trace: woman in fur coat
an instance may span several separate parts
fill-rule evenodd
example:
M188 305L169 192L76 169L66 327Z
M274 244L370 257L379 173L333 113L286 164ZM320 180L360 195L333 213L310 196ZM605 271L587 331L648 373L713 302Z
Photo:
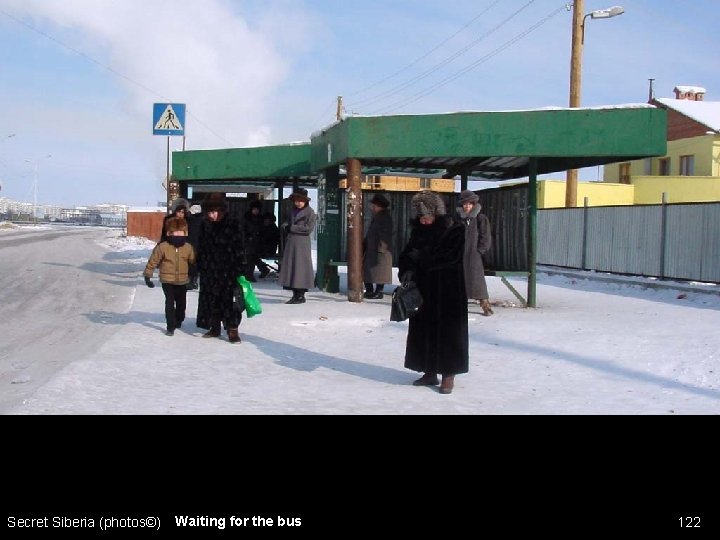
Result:
M490 304L483 260L483 255L488 252L491 246L491 232L489 220L481 211L478 195L470 190L463 190L460 194L458 201L460 205L457 209L458 217L465 227L465 239L464 262L465 283L468 299L476 300L480 305L485 316L489 316L494 313Z
M419 311L410 318L405 357L405 367L418 372L423 372L423 376L413 382L414 386L434 386L440 384L440 393L449 394L453 391L455 375L469 372L467 302L463 269L464 227L446 214L445 204L439 194L424 190L413 197L412 202L416 215L409 240L399 257L399 277L402 282L415 281L423 297L423 304ZM438 379L438 374L442 375L442 384Z
M281 226L282 232L286 237L279 277L279 283L284 289L293 291L293 296L285 304L301 304L306 302L305 294L310 288L314 287L315 277L312 261L311 235L316 223L316 215L314 211L309 205L310 200L305 189L299 189L288 197L295 204L288 219Z
M221 323L225 326L230 343L237 343L241 341L238 330L244 308L244 300L242 290L236 279L245 273L244 235L240 222L228 214L224 193L209 193L202 203L202 209L205 216L200 230L197 261L200 278L197 317L197 327L209 330L202 337L206 338L221 337Z

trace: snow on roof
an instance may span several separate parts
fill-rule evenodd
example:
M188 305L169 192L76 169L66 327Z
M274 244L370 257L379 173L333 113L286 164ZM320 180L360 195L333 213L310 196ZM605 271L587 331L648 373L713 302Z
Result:
M166 208L158 206L153 206L149 207L131 207L127 209L128 213L134 212L139 213L146 212L144 213L161 212L166 212Z
M647 103L628 103L624 104L604 105L597 106L572 108L570 107L548 106L539 108L521 109L495 110L468 110L426 113L403 113L383 115L372 115L352 114L348 115L342 120L337 120L318 130L312 134L312 139L327 131L347 118L373 118L384 117L407 116L421 116L444 115L462 114L471 113L491 113L549 111L574 110L622 109L637 108L656 108L652 105Z
M684 100L669 98L656 99L660 103L708 127L717 132L720 132L720 102L716 101L702 101Z
M675 90L680 92L687 93L689 93L688 92L697 94L698 93L706 93L706 89L702 87L696 86L687 86L679 85L675 87Z

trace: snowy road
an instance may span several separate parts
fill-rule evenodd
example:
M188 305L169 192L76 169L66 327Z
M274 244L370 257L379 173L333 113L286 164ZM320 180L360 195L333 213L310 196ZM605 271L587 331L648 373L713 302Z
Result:
M0 232L0 289L2 293L0 307L0 414L21 403L62 368L74 360L91 355L111 336L112 329L97 323L91 313L127 311L135 289L137 270L125 262L132 254L109 253L93 240L107 236L107 229L87 227L38 226ZM128 279L127 270L132 270L132 280Z

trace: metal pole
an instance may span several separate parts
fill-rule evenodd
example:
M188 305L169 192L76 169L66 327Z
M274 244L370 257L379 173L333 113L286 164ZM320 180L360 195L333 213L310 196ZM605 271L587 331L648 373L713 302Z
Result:
M35 163L34 173L33 192L33 221L36 226L37 224L37 192L38 186L39 164L39 159L37 159Z
M166 206L168 213L171 207L171 200L170 177L170 136L167 136L167 149L166 172L166 183L165 181L166 189Z
M531 158L529 162L528 174L529 178L528 207L529 265L528 288L527 297L527 307L537 307L536 285L537 281L537 178L537 158Z
M350 158L347 162L347 232L348 272L348 301L360 303L363 301L362 249L363 233L362 208L361 175L361 164L359 160Z
M584 23L583 15L584 9L584 0L575 0L573 5L570 80L569 108L575 108L580 107L581 99L581 82ZM577 207L577 191L578 171L575 169L568 169L566 175L566 190L565 207Z

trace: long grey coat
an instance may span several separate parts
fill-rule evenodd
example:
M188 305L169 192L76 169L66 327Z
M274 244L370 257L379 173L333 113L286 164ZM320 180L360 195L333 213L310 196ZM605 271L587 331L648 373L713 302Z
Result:
M459 219L465 226L465 242L463 264L465 279L465 286L468 299L474 299L478 300L489 299L482 256L491 248L491 232L489 220L485 215L480 213L481 205L476 203L469 213L465 213L462 207L457 208Z
M312 262L311 234L316 224L316 214L310 206L307 205L299 211L293 209L288 224L287 235L284 246L284 250L279 277L280 286L290 289L312 289L315 285L315 275Z
M365 238L365 247L363 263L363 279L364 283L385 284L392 283L392 232L393 224L389 209L383 209L373 216Z

